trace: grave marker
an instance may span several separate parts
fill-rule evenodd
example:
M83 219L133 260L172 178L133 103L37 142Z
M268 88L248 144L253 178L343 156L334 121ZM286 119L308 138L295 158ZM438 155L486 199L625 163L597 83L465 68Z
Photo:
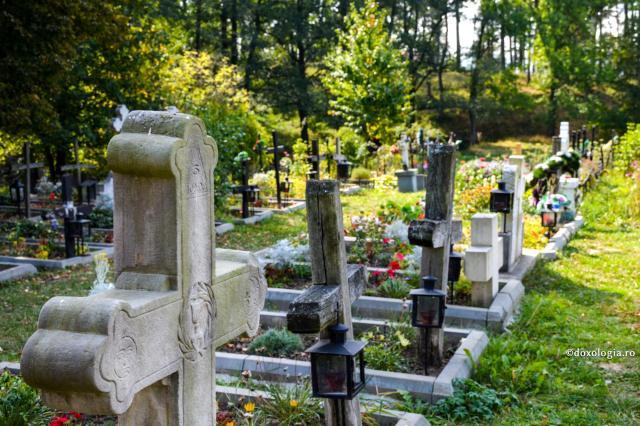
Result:
M344 237L343 217L339 191L339 182L330 180L309 180L306 187L307 215L313 286L307 290L290 304L287 316L287 328L294 333L319 333L321 339L329 339L329 327L339 323L345 324L349 329L346 337L353 340L353 332L351 312L351 304L362 294L367 281L366 270L363 265L347 265L347 258ZM361 425L359 402L357 398L352 400L325 400L325 424L333 426L348 425Z
M267 153L273 153L274 157L274 168L275 172L276 188L277 202L278 208L282 208L282 200L280 184L280 152L285 150L283 145L278 145L278 135L274 130L272 133L273 143L273 147L267 149Z
M504 251L503 270L510 271L522 254L524 233L524 216L523 209L525 186L526 183L523 175L525 160L524 156L520 155L510 155L508 162L503 168L502 180L506 185L506 189L513 192L512 211L506 215L506 223L505 232L503 236Z
M425 219L412 221L409 227L409 238L411 243L422 246L421 276L435 276L438 280L434 287L447 293L448 271L452 224L453 201L455 177L456 145L450 144L434 144L430 146L428 155L429 165L425 184L426 192ZM419 353L426 353L423 342L428 341L429 359L434 367L440 367L443 362L443 348L444 334L443 329L420 329Z
M216 271L213 199L213 173L217 158L217 148L212 138L206 135L202 121L190 115L166 112L134 111L126 119L121 133L112 139L108 148L108 162L114 173L115 288L90 297L55 297L45 304L39 318L39 328L26 344L22 355L22 371L26 382L41 389L42 399L51 407L94 414L118 414L120 425L215 425L215 361L214 344L221 344L243 332L255 333L266 290L261 280L215 282L217 276L233 272L229 254L222 254L221 271ZM233 284L232 288L222 287L227 282Z
M308 161L311 166L311 170L308 174L308 179L313 179L320 180L320 163L325 157L325 155L320 155L319 150L319 144L317 139L312 139L311 144L310 154L308 157Z
M499 270L503 262L503 241L498 232L498 215L494 213L474 214L471 220L471 245L466 249L464 260L464 270L467 277L472 283L472 306L489 307L499 289Z
M569 122L565 121L564 121L560 123L560 130L559 134L560 138L560 151L564 152L568 151L569 147ZM553 153L554 155L557 151Z
M30 143L26 142L24 146L24 164L12 165L12 170L18 172L25 171L24 199L25 207L25 214L27 218L31 217L31 213L30 196L32 188L31 175L31 171L34 169L38 169L44 167L44 163L31 163L30 148ZM17 210L20 215L20 206L18 201ZM18 195L18 199L19 201L19 193Z

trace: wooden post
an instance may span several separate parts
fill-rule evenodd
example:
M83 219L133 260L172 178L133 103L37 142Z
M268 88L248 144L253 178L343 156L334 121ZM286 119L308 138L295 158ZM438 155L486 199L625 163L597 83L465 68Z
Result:
M421 276L431 275L438 279L435 287L447 293L449 253L451 238L451 225L453 210L453 201L455 176L456 144L433 144L430 148L428 154L428 166L426 181L426 196L425 219L411 222L409 229L409 238L412 243L422 246ZM421 329L418 350L420 354L425 354L431 365L425 366L425 375L430 367L439 368L443 362L443 349L444 333L443 329ZM425 358L420 355L419 359Z
M291 303L287 316L288 329L293 332L305 334L319 332L321 339L329 339L329 327L339 322L350 328L346 338L353 339L351 305L361 294L366 283L366 269L361 265L347 267L347 258L344 237L343 217L339 191L339 182L332 180L309 180L306 187L307 215L313 286ZM352 400L325 400L325 424L329 426L361 426L359 400L356 398Z
M280 186L280 167L279 163L280 159L279 155L280 151L284 149L283 145L278 145L278 135L274 130L272 133L273 143L273 147L268 149L267 151L274 154L274 168L275 172L276 188L277 202L278 208L282 208L282 200Z
M27 219L31 217L30 195L31 193L31 171L30 148L30 144L28 141L25 145L25 162L26 170L24 194L25 204L25 213Z

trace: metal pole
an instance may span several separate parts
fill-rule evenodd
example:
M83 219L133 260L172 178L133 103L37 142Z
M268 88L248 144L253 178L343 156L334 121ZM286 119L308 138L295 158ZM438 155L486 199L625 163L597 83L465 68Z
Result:
M26 184L24 189L25 209L26 217L27 219L31 217L30 196L31 177L30 174L30 143L26 141L25 146L25 163L26 171L25 169L26 175L25 182Z
M282 203L280 189L280 181L279 166L278 143L278 134L274 131L272 132L273 142L274 164L275 171L276 187L277 202L278 208L282 208Z

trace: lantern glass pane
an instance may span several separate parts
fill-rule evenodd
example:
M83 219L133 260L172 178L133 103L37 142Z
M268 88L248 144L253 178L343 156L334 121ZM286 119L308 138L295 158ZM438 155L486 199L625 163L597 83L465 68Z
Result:
M543 212L542 215L542 225L545 227L554 227L556 224L556 214L553 212Z
M347 360L345 356L335 355L319 354L315 356L314 367L318 385L318 392L323 395L345 395L348 393L347 380L348 376L347 367Z
M440 322L440 316L439 297L435 296L419 296L417 302L417 322L420 326L427 327L438 327Z
M361 363L359 354L358 356L357 354L356 356L352 358L350 362L352 363L353 367L352 375L353 379L353 383L354 389L358 387L361 381L360 372L360 363Z

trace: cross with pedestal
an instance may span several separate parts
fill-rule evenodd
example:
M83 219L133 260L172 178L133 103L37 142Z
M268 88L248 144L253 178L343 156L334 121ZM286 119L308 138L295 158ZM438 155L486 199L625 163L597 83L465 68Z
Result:
M422 246L421 276L433 276L437 278L435 288L447 293L449 258L451 242L454 186L455 178L456 144L434 144L429 148L427 176L425 183L426 190L425 213L425 219L412 221L409 227L409 240L412 244ZM431 366L425 366L425 372L431 367L440 367L443 362L443 352L444 332L442 328L429 329L421 328L418 352L425 355L429 351L427 358L431 361Z
M499 290L499 270L503 263L503 241L498 232L498 215L494 213L487 213L483 214L475 214L471 219L471 244L467 249L464 256L464 273L472 283L472 292L471 297L473 306L484 307L489 307Z
M347 258L344 237L343 217L339 191L339 182L330 180L308 180L306 190L307 216L313 285L290 304L287 316L287 326L290 331L304 334L319 333L321 339L329 339L329 327L338 323L345 324L349 329L347 337L353 340L351 306L363 292L367 282L366 269L363 265L347 265ZM359 402L357 398L352 400L325 400L325 424L333 426L348 425L361 425Z
M266 290L265 280L228 281L217 282L219 264L225 275L232 266L227 253L220 262L215 259L214 186L214 171L218 149L199 118L186 114L135 110L125 120L121 133L113 138L108 147L108 163L114 174L115 289L87 297L55 297L46 303L40 314L37 330L23 348L22 371L27 383L40 389L44 402L54 408L94 414L118 414L120 425L215 425L215 347L244 332L256 333Z
M278 208L282 208L282 200L280 184L280 153L284 151L284 146L278 144L278 135L274 130L272 133L273 143L273 147L267 149L266 151L269 153L273 153L274 159L274 168L275 172L276 188L277 202Z

